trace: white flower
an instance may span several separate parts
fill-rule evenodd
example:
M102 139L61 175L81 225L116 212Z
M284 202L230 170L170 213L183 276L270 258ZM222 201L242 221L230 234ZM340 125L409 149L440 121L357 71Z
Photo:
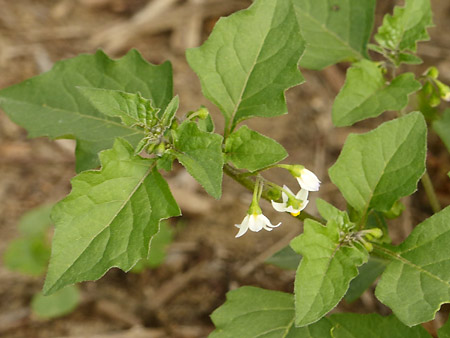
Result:
M307 205L309 201L307 200L308 196L308 190L302 189L295 195L288 187L284 185L283 188L285 190L295 197L296 200L290 200L288 195L282 190L282 203L277 203L272 200L271 202L274 209L280 212L290 212L293 216L297 216Z
M318 191L320 186L321 181L320 181L314 173L309 170L305 168L304 168L299 171L299 175L295 175L296 178L301 188L310 191Z
M270 220L265 216L261 213L253 213L251 214L247 214L243 220L241 224L236 224L235 226L240 229L235 238L240 237L246 233L248 229L255 232L259 232L260 230L264 229L271 232L273 227L278 227L281 223L281 222L276 225L271 224Z

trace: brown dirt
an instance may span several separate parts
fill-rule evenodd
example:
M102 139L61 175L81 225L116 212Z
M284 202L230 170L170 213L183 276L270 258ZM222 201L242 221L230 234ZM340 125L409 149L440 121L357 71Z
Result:
M233 224L240 222L245 214L251 194L227 177L224 181L224 194L221 201L216 201L204 194L199 186L179 167L169 179L169 184L175 189L185 216L172 222L177 231L176 242L171 246L166 263L157 269L138 274L126 274L114 268L99 281L82 283L83 303L71 314L62 318L46 321L40 320L29 312L31 296L42 288L43 278L32 278L8 270L0 264L0 337L204 337L213 329L209 314L223 302L227 291L243 285L251 285L292 292L294 274L277 268L258 264L258 257L274 244L301 231L300 224L291 218L277 214L265 202L263 209L273 221L283 221L283 226L273 232L251 233L238 240L234 238L236 230ZM205 104L210 108L217 122L217 129L221 130L221 119L216 109L201 96L199 83L183 57L184 48L207 36L219 14L226 15L239 8L245 8L251 2L246 0L230 1L228 7L218 1L209 0L211 15L206 14L197 24L201 29L187 39L179 25L152 30L161 20L140 29L131 38L118 35L111 40L101 38L100 33L120 24L133 22L133 15L143 10L147 0L26 0L16 1L0 0L0 89L48 70L55 61L103 48L114 57L119 57L132 47L137 48L153 64L169 59L174 65L175 92L181 96L181 113ZM344 80L345 66L339 65L320 72L304 71L307 83L291 90L287 94L290 114L274 119L256 119L249 122L252 128L283 143L290 155L290 162L303 164L317 173L323 182L320 192L314 195L335 203L344 209L344 201L327 176L327 170L336 159L348 133L367 131L392 115L384 114L381 118L361 123L351 128L336 129L332 127L330 113L333 100ZM58 201L70 191L70 178L74 176L73 144L69 141L52 141L42 138L28 140L26 131L12 123L4 113L0 111L0 256L11 240L17 236L17 221L23 213L39 205ZM431 30L432 42L420 44L419 54L425 59L425 64L414 69L418 72L433 64L439 67L443 80L450 84L450 40L445 32L450 31L450 2L432 0L437 27ZM444 174L450 170L449 157L442 144L435 136L430 135L429 167L443 205L450 204L450 185ZM398 242L407 235L413 226L431 214L420 187L419 193L404 201L410 208L394 226L393 239ZM358 312L385 311L368 291L361 300L352 305L342 304L339 308ZM275 171L269 175L275 181L285 184L283 174ZM383 12L391 6L390 2L380 1L378 12ZM313 200L307 210L316 213ZM185 23L186 17L170 18ZM179 0L175 5L184 5L189 2ZM432 332L437 324L433 323L429 327ZM169 8L167 15L176 12Z

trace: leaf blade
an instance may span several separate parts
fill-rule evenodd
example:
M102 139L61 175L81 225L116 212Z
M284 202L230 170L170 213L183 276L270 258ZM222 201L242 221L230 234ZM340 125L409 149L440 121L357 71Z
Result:
M98 151L111 148L116 137L121 137L136 145L143 136L138 130L123 125L115 118L108 117L98 112L78 90L75 86L82 86L138 92L153 101L156 107L165 108L172 97L172 69L169 61L157 66L146 62L137 51L133 50L118 60L112 60L107 55L100 51L93 55L83 54L71 59L57 62L51 71L40 75L0 91L0 105L12 120L26 129L30 137L47 136L51 138L75 138L78 142L76 154L78 172L98 166L99 162L97 155Z
M375 6L375 0L362 1L352 0L336 4L334 1L324 0L293 0L294 7L301 30L301 33L306 42L306 50L300 62L300 66L310 69L319 70L331 65L345 60L352 59L361 60L359 59L368 58L367 51L367 46L371 33L374 20Z
M404 7L395 7L393 15L386 14L383 20L383 24L379 28L377 33L374 38L382 47L396 51L402 51L409 50L415 52L417 48L417 42L422 41L429 40L429 36L427 32L427 27L433 26L430 0L406 0Z
M285 90L302 82L303 78L296 66L303 51L303 41L289 1L281 0L258 0L249 8L219 20L209 38L201 47L188 50L186 54L188 62L199 77L204 95L218 107L226 119L226 124L236 125L239 121L254 116L263 116L268 117L281 115L287 112L284 94Z
M396 317L392 315L384 317L378 314L365 314L343 313L341 314L334 314L330 316L330 320L334 324L333 331L333 338L345 338L368 337L373 338L378 337L401 338L405 337L412 338L432 338L422 326L412 327L408 327L402 324Z
M209 337L214 338L231 338L235 337L246 338L251 338L263 336L275 338L288 337L303 337L307 338L320 337L331 337L329 333L331 326L328 320L324 319L317 323L308 327L302 328L297 328L293 325L294 319L294 304L293 295L277 291L273 291L261 289L254 287L245 286L227 293L227 301L219 308L214 311L211 318L216 327Z
M174 154L180 162L187 170L204 188L214 198L219 199L222 191L223 163L222 148L222 136L214 133L210 133L202 131L198 128L197 124L193 122L182 123L177 131L177 137L174 143L175 145Z
M304 233L291 242L291 247L303 256L297 271L294 286L296 312L295 317L296 326L305 326L316 322L337 305L348 289L350 281L358 275L357 267L367 261L368 253L361 245L347 246L341 243L339 225L333 220L329 221L326 227L315 221L307 219L304 225Z
M389 211L393 204L401 197L409 195L416 190L417 182L425 171L426 137L427 128L421 112L415 112L398 119L387 122L370 132L360 135L350 134L337 161L329 170L329 174L332 181L340 190L349 204L361 215L367 212L371 208L380 211Z
M417 226L406 240L398 247L383 247L377 246L378 250L389 257L391 261L379 281L375 294L380 301L390 307L398 318L409 327L432 319L442 304L450 302L450 257L448 253L448 242L450 238L450 224L448 220L450 216L450 206L429 218Z
M408 95L420 89L421 86L419 82L415 80L414 74L410 73L402 74L394 79L390 84L386 85L382 70L373 62L367 60L363 60L352 65L347 72L346 81L343 87L335 99L332 110L333 124L339 127L351 125L361 120L378 116L385 111L392 110L401 110L408 104Z
M231 161L238 169L246 169L252 172L269 166L273 164L277 163L287 157L287 151L276 141L248 128L248 127L244 125L239 129L231 134L227 139L225 143L225 151L227 159Z
M49 294L56 291L66 285L85 280L96 280L112 267L119 267L127 272L140 259L148 256L150 238L157 233L160 220L179 215L180 212L165 181L154 168L154 160L144 159L134 155L134 150L125 140L117 139L112 149L102 152L100 156L103 166L100 171L87 171L75 177L72 181L72 192L63 200L56 205L52 213L56 228L52 246L52 254L44 288L44 294Z

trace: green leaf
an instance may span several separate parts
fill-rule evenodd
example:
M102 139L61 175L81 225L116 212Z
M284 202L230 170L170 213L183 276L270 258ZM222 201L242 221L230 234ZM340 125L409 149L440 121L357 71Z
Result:
M365 119L378 116L385 111L390 110L401 110L408 104L408 95L420 89L422 84L415 80L414 74L410 73L402 74L391 81L391 83L387 85L381 68L375 63L367 60L363 60L352 65L347 72L346 81L342 89L335 99L332 110L333 122L337 127L348 126Z
M434 121L432 126L434 130L439 136L445 145L448 151L450 152L450 109L446 109L448 110L445 110L442 116L439 120Z
M346 293L344 299L350 303L358 299L362 295L364 291L368 289L382 273L385 269L388 261L377 257L371 256L368 261L368 262L362 265L358 268L359 272L357 277L351 281L349 288Z
M450 338L450 322L448 319L445 324L438 330L438 337L441 338Z
M290 1L282 0L256 0L249 9L237 12L226 18L220 18L209 38L201 47L188 50L186 55L190 65L200 78L203 94L219 108L226 120L226 126L234 127L239 121L255 116L270 117L281 115L287 113L284 93L286 89L304 82L297 65L304 48L298 25Z
M423 327L419 326L411 328L404 325L394 316L390 316L384 317L378 314L365 314L342 313L331 315L329 319L333 324L333 338L361 338L359 337L376 338L386 337L393 338L432 338Z
M225 151L227 160L231 161L238 169L246 169L252 172L269 166L277 163L287 157L287 151L276 141L248 128L248 127L244 125L238 130L232 133L227 139L225 145Z
M160 220L179 215L180 211L170 192L167 184L154 167L156 162L152 159L146 159L133 155L134 151L130 144L122 139L117 139L112 149L100 153L102 167L101 171L86 171L72 179L72 192L54 207L52 215L56 227L52 245L52 255L44 287L44 294L50 294L67 285L86 280L96 280L112 267L117 267L125 271L129 270L141 259L148 256L150 239L157 233Z
M12 241L8 246L3 256L4 263L7 268L11 270L34 276L39 276L43 274L47 267L50 256L50 249L49 244L46 243L44 235L39 236L20 238Z
M53 204L49 205L43 205L35 208L29 211L22 216L19 222L19 230L22 235L27 237L40 236L46 234L47 229L50 228L53 223L50 217L50 214L53 207Z
M13 121L27 129L30 137L47 136L54 138L73 138L77 140L77 171L93 168L98 166L97 152L101 150L111 148L116 137L123 137L134 145L142 138L142 134L139 130L122 125L119 119L106 116L95 109L76 87L80 86L120 90L134 93L139 92L145 97L152 100L155 107L164 109L172 97L172 68L168 62L158 66L148 64L137 51L133 50L116 62L100 51L93 55L80 55L72 59L57 62L51 71L27 80L23 82L0 91L0 105Z
M416 190L417 182L425 171L426 137L427 127L421 112L413 112L401 118L384 123L373 131L360 135L350 134L337 161L329 170L329 174L333 183L337 185L347 201L360 215L365 215L372 208L379 211L389 211L396 200L412 193Z
M331 204L322 199L318 198L316 200L316 205L319 213L324 219L328 221L329 220L334 219L342 215L344 212L338 209Z
M222 189L223 165L222 146L222 137L217 134L205 132L200 130L195 122L186 122L181 124L177 132L177 136L175 142L174 154L191 175L197 180L210 195L217 199L221 197Z
M24 214L21 218L18 225L21 236L17 239L13 240L8 246L3 256L5 266L11 270L35 276L39 276L43 274L47 267L50 256L50 246L47 240L47 231L53 223L50 218L50 213L53 205L44 205L31 210Z
M83 94L98 111L108 116L121 118L123 124L129 127L133 127L137 125L144 126L152 126L156 120L156 114L159 109L155 109L152 105L151 100L145 98L139 93L135 94L117 90L112 90L99 88L77 87L79 91Z
M398 64L404 63L407 64L415 65L422 64L423 62L423 60L419 57L415 55L408 53L399 53L397 57L397 60Z
M292 0L302 35L306 42L306 49L299 65L309 69L319 70L331 65L346 60L359 60L364 58L368 58L367 50L367 46L373 26L375 9L375 0L354 0L344 1L322 0Z
M396 316L404 323L409 326L432 320L442 304L450 302L450 253L447 246L450 241L450 207L448 207L418 225L404 242L399 247L386 247L376 246L376 250L391 260L376 288L376 297L383 303L391 308Z
M287 246L282 249L266 260L265 263L274 265L282 269L289 270L296 270L301 260L301 256L293 250L290 246Z
M336 221L329 220L326 227L315 221L307 219L304 225L304 233L296 238L291 243L291 247L303 257L297 271L294 285L295 293L295 305L296 311L295 320L296 326L305 326L315 322L335 307L345 294L349 286L350 281L358 275L357 267L367 261L368 253L360 244L354 243L350 246L342 242L340 235L341 231Z
M215 331L210 334L209 338L253 338L257 337L278 338L315 338L319 337L323 338L330 337L331 324L326 318L313 325L302 328L296 328L294 325L294 302L293 295L276 291L266 290L248 286L245 286L227 293L227 301L219 308L212 313L211 318L216 327Z
M146 267L152 268L156 268L161 265L164 261L166 257L166 252L168 245L172 242L173 238L173 233L167 222L160 222L160 227L159 231L151 240L150 246L150 250L148 258L140 260L132 269L131 271L137 273L141 273Z
M383 20L383 24L379 28L375 36L375 40L384 48L396 51L402 51L409 50L415 52L417 47L417 41L429 40L429 36L427 32L427 27L433 26L430 0L406 0L404 7L395 7L393 15L386 14Z
M170 127L177 111L179 107L179 98L177 94L169 103L167 107L160 117L161 121L161 125L166 127Z
M68 286L48 296L45 296L40 292L33 297L31 304L32 311L40 318L49 319L63 316L68 314L72 312L78 305L80 301L80 294L78 288L75 286Z

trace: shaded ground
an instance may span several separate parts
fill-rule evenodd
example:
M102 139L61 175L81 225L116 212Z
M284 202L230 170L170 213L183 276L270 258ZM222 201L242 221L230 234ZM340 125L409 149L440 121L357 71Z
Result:
M268 204L263 205L266 214L274 221L283 221L283 226L272 233L251 233L238 240L234 238L236 230L233 224L242 221L252 194L225 177L223 199L218 202L207 196L180 167L168 180L184 213L184 217L172 223L177 230L177 239L170 249L166 263L158 269L135 275L112 269L101 281L82 283L83 299L81 306L68 317L43 322L30 314L28 305L32 295L42 287L43 280L11 272L0 264L0 337L205 337L213 328L208 315L223 302L227 291L242 285L251 285L292 292L294 273L259 264L275 247L280 247L301 230L299 222L271 211ZM221 120L213 106L201 96L198 80L186 64L183 53L184 49L196 45L208 35L218 17L249 6L250 0L225 1L174 0L152 1L160 6L147 11L146 0L26 0L16 1L0 0L0 89L47 70L56 61L101 48L114 57L122 56L130 47L135 47L153 64L169 59L174 65L175 91L181 98L181 113L206 105L215 113L218 131L221 127ZM393 115L386 114L379 119L357 124L354 128L333 129L330 114L332 101L343 82L345 74L345 66L334 66L320 73L304 71L307 83L288 92L289 114L272 120L256 119L249 124L262 133L274 138L284 145L290 154L290 162L301 163L316 172L324 183L319 193L314 195L344 206L343 201L327 176L327 169L336 159L349 131L364 132ZM0 256L11 240L17 236L16 224L21 214L41 204L58 201L70 191L69 179L74 175L73 144L69 141L50 141L46 139L27 139L26 132L0 113ZM450 31L450 3L434 0L433 5L437 27L431 30L433 41L421 44L419 53L427 62L414 70L421 72L429 65L436 64L446 82L450 84L450 40L445 32ZM436 136L430 135L429 169L438 189L438 195L444 205L450 204L450 186L445 174L450 170L449 156ZM408 234L412 226L431 214L421 191L412 198L405 198L404 203L410 208L393 227L394 241L398 242ZM386 311L368 291L362 299L351 306L344 304L339 307L361 312ZM281 173L275 172L269 177L280 183L287 183ZM379 13L391 7L390 1L379 1ZM315 213L312 201L307 211Z

